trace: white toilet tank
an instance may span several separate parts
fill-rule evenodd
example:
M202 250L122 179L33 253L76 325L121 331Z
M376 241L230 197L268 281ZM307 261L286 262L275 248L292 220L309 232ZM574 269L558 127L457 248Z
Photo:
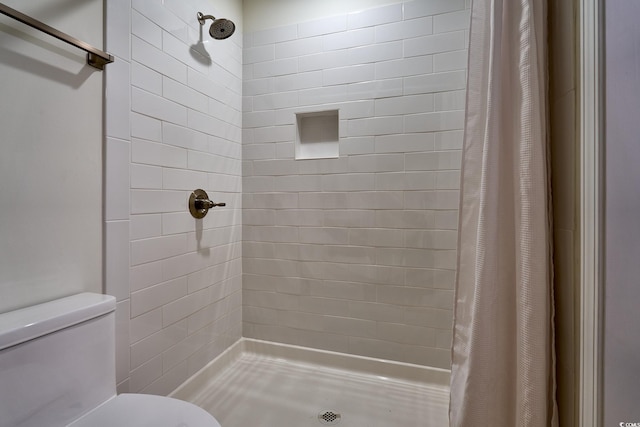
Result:
M115 395L115 338L114 323L115 298L107 295L84 293L11 312L0 314L0 427L65 426Z

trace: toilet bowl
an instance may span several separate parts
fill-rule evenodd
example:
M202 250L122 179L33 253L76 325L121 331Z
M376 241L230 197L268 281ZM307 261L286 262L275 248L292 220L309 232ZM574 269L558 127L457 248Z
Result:
M221 427L215 418L204 410L190 403L162 396L126 393L116 396L115 375L115 298L102 294L83 293L6 313L0 314L0 427L52 427L61 426L86 427Z

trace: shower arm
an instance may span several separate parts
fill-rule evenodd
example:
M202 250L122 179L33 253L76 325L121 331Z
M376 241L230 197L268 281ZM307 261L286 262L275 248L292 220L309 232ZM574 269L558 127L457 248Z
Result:
M200 24L201 25L205 25L207 19L210 19L215 20L216 18L212 15L204 15L200 12L197 12L197 19Z

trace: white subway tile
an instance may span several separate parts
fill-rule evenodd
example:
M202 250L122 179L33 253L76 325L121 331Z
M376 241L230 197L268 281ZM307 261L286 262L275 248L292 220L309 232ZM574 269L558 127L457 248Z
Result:
M370 153L375 152L374 145L374 136L366 136L364 137L360 137L342 138L340 144L340 156L349 155L366 154Z
M354 100L373 99L386 97L399 96L403 93L403 80L399 78L397 79L393 79L377 80L369 82L356 83L348 85L348 89L347 93L348 100Z
M404 171L404 154L372 154L374 155L349 156L348 161L349 167L349 171L354 172L375 172L398 171Z
M348 136L356 136L379 135L402 133L403 131L403 117L400 116L396 117L382 117L359 119L349 120L347 126L347 132Z
M187 109L186 123L176 123L182 125L183 125L195 130L211 135L225 135L233 126L207 114L195 110Z
M131 164L131 188L142 189L162 189L162 167L151 166L142 164Z
M274 90L277 92L282 92L295 90L316 87L322 86L323 79L322 78L322 72L318 71L311 71L313 72L300 73L276 77L274 79Z
M153 262L151 263L143 264L136 266L130 268L130 287L132 292L143 289L147 287L161 283L162 279L161 262Z
M440 171L436 173L436 189L443 189L447 190L451 189L458 190L460 189L460 171Z
M470 23L470 10L461 10L461 11L439 14L433 18L434 32L439 33L460 30L465 30L469 29Z
M195 90L190 88L186 85L166 77L163 77L163 88L162 93L163 97L190 108L206 113L208 110L208 100L205 95Z
M433 70L433 57L430 55L423 55L414 57L382 62L375 64L375 75L376 79L385 79L397 77L402 77L415 75L430 74Z
M404 202L405 209L458 209L459 203L459 191L448 191L441 190L437 191L405 191Z
M324 181L320 175L293 175L291 176L276 176L274 179L274 188L276 192L292 192L315 191L319 191L322 189Z
M375 214L373 211L361 210L323 210L324 221L324 225L331 227L346 227L350 228L369 227L374 227L375 223Z
M377 338L398 343L418 345L430 347L434 347L436 343L436 330L432 328L404 324L379 322L377 326Z
M137 37L132 37L132 59L162 74L184 83L187 79L187 66L179 61L150 44Z
M325 280L323 281L312 282L310 290L311 295L320 297L362 301L375 301L376 291L376 286L368 283L342 282ZM351 265L342 265L340 269L356 271L358 267ZM326 266L337 267L339 264L328 264ZM356 278L357 272L354 276Z
M467 70L468 54L468 49L459 50L437 54L433 56L434 68L434 72L439 72L459 70Z
M285 126L274 126L258 128L254 130L254 142L258 143L289 142L293 142L295 135L295 127L291 125L287 125Z
M351 228L348 232L348 241L349 245L379 247L402 247L404 244L402 233L392 229L368 229L364 228L360 229L356 228Z
M296 209L294 210L281 210L277 211L277 215L275 217L275 225L286 226L309 226L314 227L319 226L323 226L323 215L321 211L313 210Z
M412 287L422 287L436 289L454 289L456 270L431 269L421 268L410 268L406 270L405 280L406 278L406 285ZM447 327L437 322L430 322L428 323L434 327L441 328ZM455 233L455 231L450 231L451 233Z
M280 227L258 226L252 226L248 227L245 227L243 231L243 239L268 242L298 242L298 229L294 227L278 226Z
M438 93L434 95L434 102L436 111L461 110L465 110L466 96L466 90L458 90L460 91L442 92Z
M407 20L378 26L375 29L375 42L379 43L397 40L402 40L410 38L433 34L433 18L429 16L416 19Z
M404 117L404 130L409 133L416 132L423 132L442 131L462 129L464 125L464 111L450 111L448 112L439 112L419 114L408 115Z
M322 72L322 81L323 85L327 86L358 82L363 81L369 81L374 79L374 64L363 64L361 65L357 65L346 67L329 69Z
M131 315L134 317L159 307L187 294L187 282L186 277L165 282L145 288L139 291L132 292L131 297Z
M186 125L187 121L187 110L185 107L154 94L136 88L132 88L132 110L136 112L150 116L158 119L167 121L181 125Z
M162 75L159 73L137 62L133 62L131 68L131 84L134 86L157 95L162 95Z
M185 318L205 307L210 303L210 288L206 288L196 292L175 300L167 304L162 307L162 314L163 324L165 327Z
M131 392L138 392L158 378L162 375L162 358L159 354L158 356L135 368L131 372L129 386Z
M208 177L206 173L196 171L175 169L169 168L163 168L163 188L170 190L194 190L197 188L203 188L207 186L208 182Z
M437 184L438 182L438 172L436 173L429 171L423 172L406 172L406 190L427 190L440 189Z
M439 132L435 133L434 148L436 150L456 150L462 149L463 140L464 134L462 130L457 131Z
M135 343L131 347L131 366L135 368L160 354L168 348L186 338L187 333L186 322L181 323L159 331Z
M411 134L383 135L375 137L375 153L411 152L432 151L434 150L434 133L413 133Z
M457 32L452 32L425 36L404 40L404 53L405 57L409 57L423 55L439 53L444 52L465 49L467 41L466 41L464 31L455 31Z
M449 230L412 230L408 231L405 231L405 246L408 248L433 249L451 249L455 250L457 247L457 232Z
M173 236L166 236L147 239L138 240L131 242L131 264L135 265L158 260L185 253L186 251L186 235L175 235Z
M206 134L194 130L187 127L175 125L171 123L163 122L162 125L162 142L169 145L200 151L208 151L209 145L208 139Z
M130 343L132 344L137 342L144 338L145 338L162 329L162 310L159 308L133 318L130 321Z
M347 99L346 92L346 85L335 85L337 86L321 87L301 90L297 92L298 98L298 105L301 106L318 105L330 103L334 103L344 101Z
M170 167L183 168L187 168L187 150L163 144L134 139L131 144L131 158L133 162L145 164Z
M162 214L162 234L164 235L182 233L196 230L196 222L189 212L174 212L170 213Z
M375 100L375 115L379 116L400 115L433 111L434 107L434 98L433 94L420 94L418 95L398 97L379 99Z
M404 94L406 95L422 93L432 93L464 89L466 85L466 75L464 71L454 71L450 72L413 76L404 78Z
M339 15L308 22L298 23L298 38L306 38L326 34L334 33L346 30L347 28L347 15Z
M349 301L349 313L351 317L382 322L395 322L399 323L404 322L404 307L394 306L395 305L382 304L371 302Z
M424 210L405 210L400 212L393 210L380 210L375 212L375 226L385 228L395 228L402 229L406 228L421 229L435 228L435 218L436 214L434 211Z
M253 45L257 46L281 42L298 39L298 32L297 34L298 25L295 24L284 26L256 31L253 35Z
M248 96L266 94L272 93L274 90L274 83L273 78L265 78L259 79L247 80L243 81L243 87L242 94Z
M356 173L354 174L326 175L322 177L322 191L366 191L375 190L374 175L369 173Z
M290 41L279 43L275 46L275 59L289 58L317 53L323 51L323 36L316 37L313 37Z
M423 0L415 0L404 3L404 20L420 17L439 14L454 11L462 10L465 8L465 4L464 0L432 0L427 2Z
M165 31L162 34L162 50L189 67L202 73L207 73L208 68L202 60L199 60L197 55L200 53L197 49L191 49L187 40L188 36L180 37L180 35L176 33L169 33ZM186 84L186 80L180 80L181 82Z
M130 232L130 236L131 240L143 239L153 237L159 237L162 233L162 229L161 214L150 214L148 215L131 215Z
M131 10L131 33L148 43L159 49L162 49L162 31L161 27L157 25L146 17L135 10ZM121 11L120 14L124 15Z
M148 140L157 141L162 141L162 132L161 121L144 115L131 112L131 136Z
M322 36L324 51L330 51L374 44L375 32L374 28L363 28L361 29L351 30L337 33L329 34Z
M294 57L295 58L289 58L266 62L263 62L254 66L253 78L261 78L277 76L298 73L298 59Z
M243 49L243 64L251 64L263 62L268 61L273 61L275 58L275 44L269 44L260 46L247 48Z
M300 243L330 244L348 244L348 238L345 229L324 227L320 228L310 227L301 227L298 231L298 238Z
M386 6L379 7L351 13L347 14L347 25L348 29L367 27L374 26L403 20L403 5L399 3Z

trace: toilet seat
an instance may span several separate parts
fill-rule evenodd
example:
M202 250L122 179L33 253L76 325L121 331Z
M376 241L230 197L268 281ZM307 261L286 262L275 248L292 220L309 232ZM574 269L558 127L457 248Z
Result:
M221 427L214 417L201 408L193 404L176 399L161 396L138 394L121 394L109 400L72 423L67 427L210 427Z

